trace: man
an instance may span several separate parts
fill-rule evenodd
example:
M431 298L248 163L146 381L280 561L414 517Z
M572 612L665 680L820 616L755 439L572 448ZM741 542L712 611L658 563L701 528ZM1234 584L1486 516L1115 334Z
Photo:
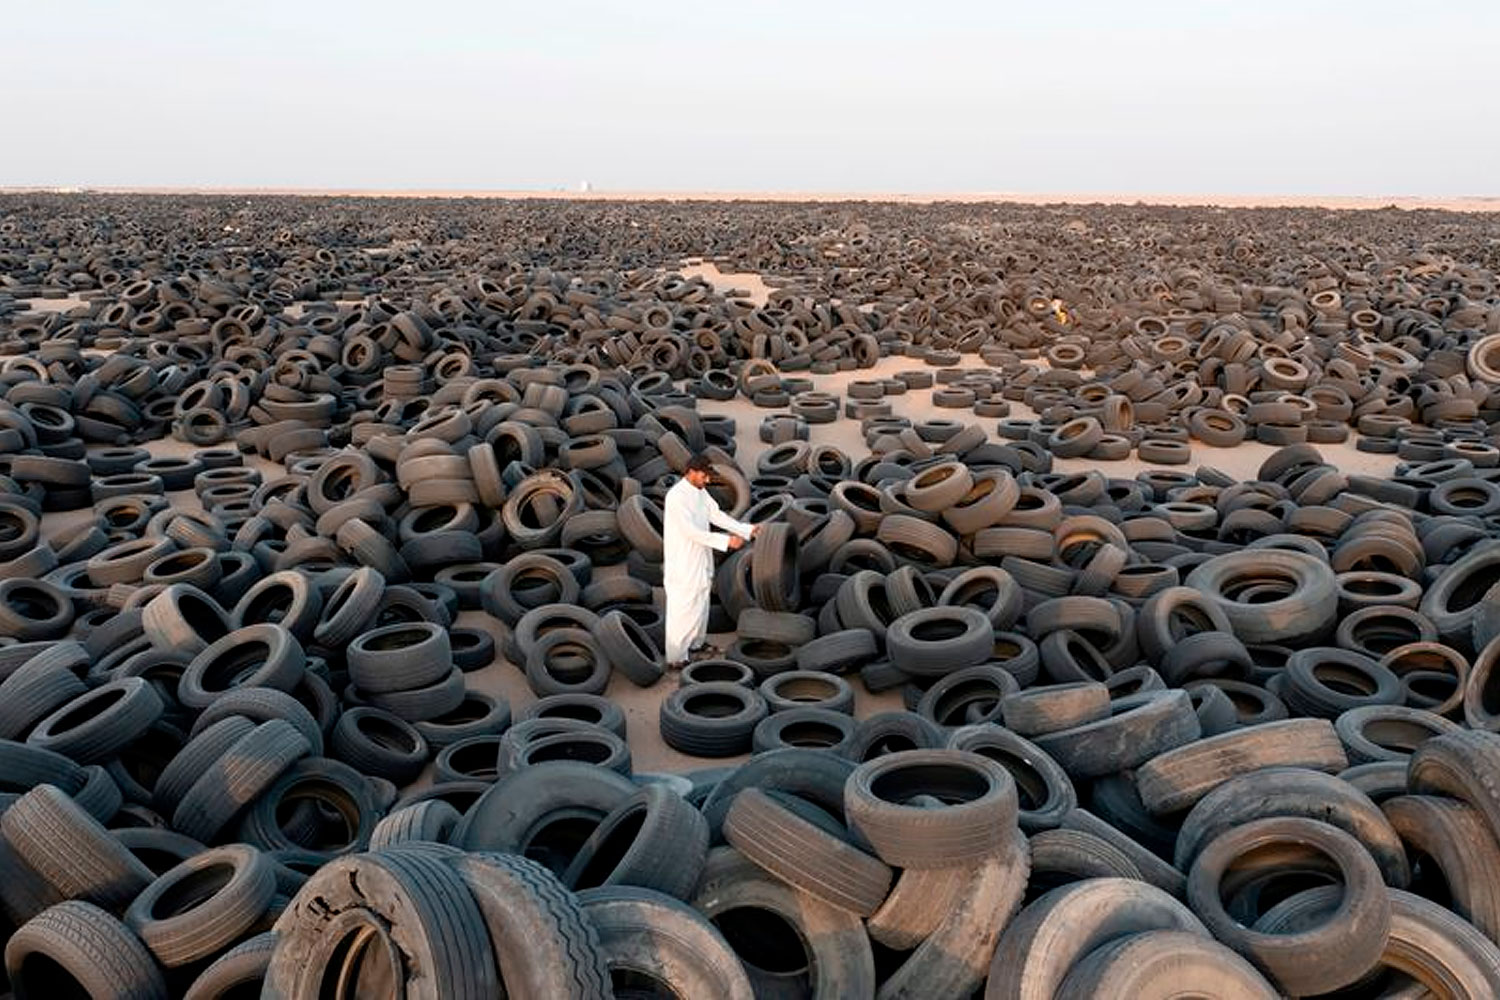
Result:
M759 526L741 522L724 513L706 488L712 472L712 462L702 454L690 458L681 480L672 486L666 495L664 517L664 565L663 584L666 595L665 658L670 668L684 667L691 653L701 648L706 638L713 570L713 551L737 550L758 533ZM711 532L710 525L719 527L729 534Z

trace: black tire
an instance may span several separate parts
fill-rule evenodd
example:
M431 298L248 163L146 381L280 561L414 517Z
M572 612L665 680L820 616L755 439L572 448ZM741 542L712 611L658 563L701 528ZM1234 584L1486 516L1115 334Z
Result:
M1078 797L1070 778L1050 756L1028 740L996 725L984 724L954 729L947 737L946 748L977 754L995 761L1009 772L1016 786L1018 801L1018 825L1027 834L1059 827L1077 806Z
M452 650L446 630L430 621L389 625L365 631L356 637L346 650L349 675L355 686L364 694L383 694L425 687L445 679L453 668Z
M1332 629L1337 612L1337 585L1330 565L1304 553L1275 549L1262 549L1216 556L1195 568L1183 583L1203 594L1224 613L1235 635L1247 644L1282 643L1297 646L1308 644ZM1241 603L1228 595L1239 583L1249 579L1274 581L1287 595L1267 602Z
M679 795L664 785L651 785L640 789L603 819L580 849L561 880L575 890L620 885L631 885L652 889L680 899L689 896L705 861L709 844L709 829L702 815Z
M448 859L448 863L460 874L484 917L507 997L566 997L581 1000L609 1000L613 997L608 964L595 928L575 896L548 870L527 858L496 853L473 853Z
M462 672L455 667L450 669L443 679L425 687L368 696L364 698L370 705L387 710L409 722L421 722L441 717L455 711L462 705L467 693L466 686Z
M981 664L956 671L940 678L924 692L915 711L942 727L950 727L997 722L1001 715L1003 701L1020 690L1014 675L1001 667L990 664Z
M293 635L280 625L262 624L237 629L198 653L183 673L177 689L177 697L183 706L196 710L207 708L217 696L235 687L269 687L288 692L296 688L302 677L306 663L305 653Z
M590 632L568 628L551 631L542 636L526 655L525 671L528 684L539 697L560 694L599 694L608 686L611 664Z
M323 752L323 733L317 721L303 704L291 695L273 688L246 687L232 689L217 697L194 721L190 736L195 738L210 726L222 719L237 715L258 724L280 718L292 725L308 740L311 755L321 756Z
M713 922L736 952L758 996L783 996L778 988L816 997L870 997L876 992L875 962L864 927L858 916L849 910L827 905L772 876L729 847L711 851L691 905Z
M1008 771L992 760L968 752L948 750L916 750L882 756L857 767L845 787L845 809L851 831L888 863L901 868L941 867L967 863L999 849L1016 823L1018 804L1016 786ZM934 808L909 803L918 796L932 796L944 804Z
M650 687L664 674L661 651L646 630L636 621L617 609L601 616L594 630L594 636L607 661L637 686Z
M1056 760L1073 779L1092 778L1136 767L1166 751L1198 739L1201 732L1190 698L1185 691L1173 690L1133 695L1114 700L1111 705L1112 715L1108 718L1037 737L1034 742Z
M26 738L29 745L61 754L83 764L109 759L138 738L162 716L165 706L150 682L141 677L129 677L104 684L60 706L36 724Z
M496 735L506 730L511 723L510 703L503 697L466 689L463 701L451 712L435 718L416 722L414 726L432 748L444 748L456 742L478 736Z
M846 757L857 730L857 725L850 715L823 709L808 707L790 709L769 715L756 726L752 738L752 750L756 753L791 747L815 749Z
M38 722L62 706L85 694L88 689L69 666L71 661L87 667L89 660L88 654L80 644L60 641L54 647L31 656L0 683L0 739L12 740L24 738ZM76 651L76 655L68 656L67 650Z
M630 886L587 890L578 894L585 914L596 929L617 996L638 982L645 995L666 995L682 997L712 997L718 1000L753 1000L753 992L741 962L719 932L699 912L663 894Z
M11 937L5 949L6 971L16 1000L36 1000L68 994L122 1000L166 1000L170 995L165 979L146 947L130 930L104 910L81 900L70 900L49 908L21 926Z
M417 995L469 1000L482 1000L499 995L500 983L486 925L477 904L461 876L447 864L447 857L424 848L393 848L386 851L336 859L314 874L276 922L280 938L265 978L265 994L273 996L315 996L339 982L348 983L360 956L343 951L351 935L367 932L373 922L388 928L408 958L365 973L375 982L388 975L394 989ZM379 958L370 955L373 965L381 966Z
M307 740L289 724L279 719L259 725L236 741L206 768L179 801L172 814L172 828L207 844L244 808L266 791L276 779L310 750Z
M817 671L790 671L765 679L758 687L772 713L798 708L815 708L852 715L854 708L854 692L848 682L837 676Z
M268 851L305 850L331 856L365 849L378 815L373 791L363 775L339 761L314 757L296 762L276 779L249 807L238 829L242 839Z
M750 548L750 577L752 594L758 608L771 612L795 611L800 603L800 585L797 536L791 525L784 522L770 522L762 525Z
M580 762L558 761L538 764L503 776L470 807L452 838L452 844L466 850L518 854L543 862L554 874L564 870L601 820L637 791L637 785L617 773Z
M463 817L450 803L440 799L430 799L392 811L373 826L369 839L369 850L376 851L392 846L410 843L425 843L446 844Z
M267 931L245 940L224 953L200 973L184 995L184 1000L228 1000L232 997L253 994L258 996L278 940L274 932Z
M760 868L824 903L867 917L879 907L890 888L893 876L889 866L834 834L805 819L759 789L751 788L736 795L722 827L726 840Z
M204 851L159 877L134 899L123 918L161 964L171 969L207 958L230 946L259 921L271 903L276 887L272 862L254 847L238 844Z
M662 739L669 746L683 753L705 757L732 756L750 751L755 726L770 712L764 698L757 692L732 683L715 682L688 686L673 692L663 701L659 713L659 723Z
M40 785L18 799L0 815L0 830L16 856L65 898L83 900L118 912L154 879L153 873L68 796L52 785Z
M412 724L386 711L369 707L354 707L340 715L330 735L329 743L331 755L363 773L386 778L401 786L416 778L424 768L429 755L429 748L425 739Z
M921 677L939 676L986 662L993 651L995 631L989 619L983 612L967 607L931 607L901 615L886 631L886 645L892 664L906 673Z
M255 728L255 722L240 716L231 716L212 723L190 739L162 769L152 789L152 802L159 813L169 816L197 779L237 741Z
M483 669L491 665L495 661L496 647L494 637L484 629L476 627L458 626L448 630L454 665L465 672Z
M586 694L561 694L537 699L515 716L518 723L533 719L568 719L598 726L624 738L627 732L626 716L620 706L605 696Z

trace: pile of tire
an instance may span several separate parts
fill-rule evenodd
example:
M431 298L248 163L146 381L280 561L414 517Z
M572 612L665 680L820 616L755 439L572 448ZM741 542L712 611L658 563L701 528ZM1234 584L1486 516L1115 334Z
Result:
M0 224L0 280L16 297L83 291L84 306L0 321L0 927L12 992L205 998L264 988L269 995L574 996L1043 996L1500 995L1497 905L1500 605L1493 280L1486 268L1414 257L1398 268L1346 245L1311 263L1233 243L1210 274L1188 265L1165 212L1141 224L1171 274L1130 284L1080 283L1047 246L1057 218L1025 211L1010 250L954 232L945 246L896 239L883 209L873 229L774 241L775 219L746 210L747 258L793 273L764 308L637 265L678 252L610 208L592 226L552 219L569 254L489 256L464 239L373 254L375 244L313 249L277 232L253 262L158 201L107 203L136 213L128 235L82 227L112 253L62 251L69 208L38 198ZM717 567L710 625L736 641L681 673L656 720L665 743L714 766L685 775L637 774L610 679L661 685L661 502L690 454L714 459L720 505L762 531ZM1209 468L1154 468L1126 480L1061 464L1130 454L1176 466L1190 435L1211 443L1252 434L1279 447L1246 483ZM1344 473L1316 450L1339 426L1400 460L1392 479ZM737 395L769 411L754 470L739 467L735 422L707 411ZM913 367L827 394L813 378L895 353ZM513 708L468 682L502 659L538 698ZM887 398L931 389L935 404L999 424L899 418ZM860 420L868 456L810 443L811 424ZM429 220L393 208L394 229L441 237L465 216L450 205ZM269 221L344 225L315 202L270 203ZM855 718L861 691L898 691L907 708ZM139 446L170 434L198 450L168 458ZM970 254L1003 257L1007 276L963 263ZM495 630L454 625L460 612L489 614ZM49 530L52 512L74 512L76 528Z

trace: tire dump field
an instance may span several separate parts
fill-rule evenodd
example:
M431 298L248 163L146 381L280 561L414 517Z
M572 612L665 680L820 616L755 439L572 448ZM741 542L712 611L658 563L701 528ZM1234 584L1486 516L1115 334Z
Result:
M0 195L0 927L10 991L26 997L797 998L1500 997L1500 223L1485 214L1073 206L614 202ZM710 630L722 651L675 674L662 665L662 497L692 454L709 452L723 508L763 527L754 542L717 563Z

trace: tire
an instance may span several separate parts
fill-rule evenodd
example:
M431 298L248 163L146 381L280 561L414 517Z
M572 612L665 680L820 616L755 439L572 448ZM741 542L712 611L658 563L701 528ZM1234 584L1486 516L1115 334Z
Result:
M1432 712L1396 705L1356 708L1342 713L1333 723L1352 765L1388 760L1405 762L1422 742L1433 737L1460 731L1459 725Z
M758 995L776 995L778 985L790 982L798 993L815 997L867 997L875 995L876 979L874 960L862 922L850 911L825 904L767 874L734 849L722 848L711 851L691 904L714 924L737 954ZM791 929L791 935L774 935L778 923Z
M454 711L435 718L416 722L414 726L432 748L444 748L456 742L480 736L499 735L511 725L511 704L503 697L466 689L464 699Z
M210 957L229 947L260 920L270 904L276 888L272 864L260 851L247 845L233 845L204 851L159 877L138 895L124 914L124 923L133 930L162 965L175 968Z
M1094 682L1076 682L1071 684L1044 686L1006 695L1001 701L1001 716L1006 727L1021 736L1043 735L1095 721L1108 716L1110 709L1109 690L1102 684Z
M1186 586L1200 591L1224 613L1235 635L1247 644L1285 644L1295 647L1309 644L1331 631L1337 612L1337 585L1332 569L1325 563L1303 553L1275 548L1218 555L1195 568L1184 581ZM1290 592L1280 599L1250 604L1238 602L1224 592L1241 582L1267 580Z
M327 648L343 648L371 625L377 613L387 580L380 572L367 566L361 566L342 581L323 605L321 616L313 634L316 643Z
M857 764L888 753L917 749L934 749L944 746L945 735L935 723L913 712L900 711L878 713L859 722L854 738L846 750L846 755Z
M1393 705L1401 700L1401 684L1395 674L1372 659L1351 650L1324 647L1298 649L1287 661L1281 693L1283 700L1296 714L1332 720L1347 710L1374 705Z
M84 765L112 758L161 718L166 707L150 682L141 677L130 677L106 683L65 703L36 723L27 737L27 745L61 754Z
M275 689L246 687L233 689L216 698L195 720L190 735L195 738L207 728L221 719L237 715L258 724L278 718L289 723L308 741L312 756L322 756L324 743L322 731L317 721L303 704L291 695Z
M522 855L542 862L556 874L564 870L601 820L638 791L634 783L617 773L579 762L560 761L538 764L503 776L470 807L451 839L454 845L469 851L485 851Z
M850 715L818 708L794 708L769 715L758 724L752 735L752 752L761 753L776 749L794 747L814 749L846 757L856 732L856 724Z
M608 966L598 933L574 895L547 869L523 857L492 853L472 853L450 858L447 863L459 873L482 913L507 997L567 997L582 1000L608 1000L613 997Z
M631 885L654 890L682 900L691 893L706 858L709 842L708 826L701 814L673 790L659 784L641 788L603 819L583 845L561 880L574 890L623 885Z
M794 612L800 604L799 549L797 537L791 525L783 522L764 523L750 546L750 578L751 592L756 605L766 612Z
M1390 935L1381 960L1385 965L1409 976L1437 995L1472 1000L1500 995L1500 948L1471 924L1440 905L1407 892L1390 890L1392 919Z
M734 756L749 751L756 725L770 712L764 698L758 692L730 682L712 682L692 685L673 692L663 702L659 711L659 726L663 741L675 750L695 756L710 757Z
M1093 778L1137 767L1163 752L1191 743L1202 734L1188 693L1179 689L1128 696L1112 702L1110 718L1037 737L1034 742L1056 760L1073 779Z
M894 666L913 676L939 676L986 662L993 651L995 631L986 615L976 609L964 607L931 607L903 615L892 622L886 633L887 651Z
M400 785L405 785L417 777L425 766L429 753L429 747L425 739L413 725L388 712L368 707L354 707L341 714L331 733L329 741L331 755L365 774L386 778Z
M619 669L631 682L640 687L649 687L662 677L664 670L661 652L647 631L632 618L620 611L611 611L598 619L594 634L600 649L610 665Z
M627 732L626 718L622 708L607 698L599 695L567 694L538 699L530 704L517 715L515 721L519 723L533 719L568 719L598 726L625 739Z
M1078 798L1071 780L1052 758L1030 741L996 725L983 724L958 728L948 734L946 748L977 754L997 762L1011 774L1018 794L1018 825L1028 834L1058 827L1077 806Z
M342 763L324 758L307 758L292 765L250 805L238 830L242 839L268 851L300 850L331 856L365 849L378 815L372 788L362 774ZM299 812L312 815L310 824L300 816Z
M277 942L274 932L267 931L247 939L225 952L200 973L184 995L184 1000L227 1000L231 997L251 993L258 995Z
M287 692L296 688L302 677L306 663L305 653L291 633L278 625L252 625L231 632L196 655L183 673L178 685L177 696L182 706L196 710L207 708L217 696L235 687L268 687Z
M601 947L619 994L623 985L637 978L651 985L644 988L682 997L713 997L725 1000L752 1000L753 992L742 965L720 933L698 912L664 894L637 888L617 887L587 890L578 894L585 913L600 935Z
M1335 827L1309 819L1281 817L1253 821L1220 835L1204 847L1189 872L1188 897L1191 907L1216 938L1253 962L1282 991L1296 996L1328 992L1355 983L1378 965L1391 926L1391 905L1377 866L1357 840ZM1237 886L1275 868L1310 863L1334 862L1342 882L1343 900L1333 915L1291 933L1273 933L1249 927L1263 915L1249 911L1231 915L1220 895L1228 871L1233 867ZM1316 964L1305 960L1310 953L1323 956Z
M817 671L792 671L772 676L761 682L759 689L772 713L801 708L812 708L852 715L854 708L854 692L848 683L838 676Z
M1380 807L1409 854L1421 858L1424 866L1436 866L1438 872L1426 871L1428 878L1439 874L1449 889L1450 908L1471 923L1493 941L1500 930L1500 846L1478 812L1466 804L1450 799L1433 796L1399 796L1387 800Z
M382 626L362 633L345 649L350 679L362 693L381 694L424 687L443 680L453 667L453 657L447 631L429 621Z
M741 637L782 643L791 646L799 646L811 641L816 637L816 622L808 616L787 612L774 612L755 607L743 609L738 616L736 634Z
M183 583L176 583L166 587L142 607L142 624L145 635L157 649L193 656L228 634L231 627L229 618L215 600L198 587ZM188 551L210 552L206 549ZM179 557L184 553L177 553L173 558Z
M0 739L11 740L23 739L40 720L87 692L87 687L76 675L70 663L86 667L90 661L86 651L78 643L58 642L54 647L31 656L0 682Z
M79 899L112 910L121 910L154 879L154 874L79 805L53 785L40 785L18 798L0 817L0 831L18 858L66 899Z
M1031 869L1025 838L1013 833L1004 850L981 861L971 875L971 881L939 926L881 986L879 996L895 1000L920 1000L924 997L968 997L982 985L999 940L1022 902Z
M1185 897L1186 879L1182 872L1121 830L1106 822L1085 809L1075 808L1064 816L1061 828L1087 834L1111 847L1130 861L1138 871L1141 879L1179 899Z
M463 673L454 666L442 680L425 687L368 696L366 700L375 707L384 709L409 722L415 723L442 717L457 710L463 703L467 694Z
M579 629L558 629L543 635L526 655L525 670L528 685L540 697L558 694L601 694L607 687L610 675L610 663L598 646L592 634Z
M886 864L805 819L759 789L750 788L736 795L722 827L726 840L751 862L784 882L829 905L863 916L873 913L888 893L893 876Z
M1173 861L1178 869L1188 871L1205 845L1222 833L1258 819L1276 816L1311 818L1336 827L1357 839L1377 862L1387 885L1403 889L1411 879L1408 859L1398 833L1376 803L1346 781L1325 773L1300 768L1272 767L1231 778L1200 799L1183 820L1174 849Z
M195 781L237 741L255 728L255 722L240 716L231 716L212 723L191 739L162 769L152 790L152 803L160 814L169 816Z
M1279 994L1255 967L1227 947L1193 932L1161 930L1129 935L1096 948L1074 964L1055 995L1064 1000L1156 1000L1184 993L1211 996L1225 1000L1276 1000Z
M1142 764L1135 777L1142 801L1151 812L1162 815L1186 810L1226 779L1275 766L1302 767L1336 774L1350 766L1333 726L1323 719L1295 719L1239 729L1167 751Z
M170 995L166 981L147 948L128 928L102 909L81 900L70 900L49 908L23 925L11 936L5 950L6 968L12 991L19 1000L57 996L61 991L114 1000L166 1000Z
M1170 650L1186 636L1203 632L1232 632L1228 615L1207 595L1187 586L1167 587L1152 595L1141 608L1136 620L1137 635L1141 650L1152 664L1162 663Z
M851 831L887 863L900 868L941 867L967 863L997 850L1015 824L1018 808L1015 784L1008 771L994 762L976 754L947 750L916 750L882 756L856 767L845 788L845 810ZM945 804L940 809L906 804L918 795L934 796Z
M462 818L460 813L446 801L434 799L417 803L391 812L374 825L369 838L369 849L377 851L390 846L415 842L446 844Z
M1500 735L1484 732L1457 732L1427 740L1413 753L1408 769L1408 786L1411 793L1444 795L1466 802L1480 811L1487 821L1492 834L1500 838L1500 788L1491 778L1500 772Z
M955 727L996 721L1001 717L1003 700L1019 692L1019 686L1014 676L1001 667L989 663L961 669L940 678L924 693L915 710L942 727Z
M1145 883L1124 879L1102 878L1076 883L1050 891L1024 908L1006 927L990 964L986 1000L1038 1000L1059 996L1058 989L1074 965L1097 948L1114 940L1154 931L1181 931L1209 941L1208 931L1192 912L1161 890Z
M786 793L811 802L841 822L844 818L844 789L855 766L850 761L825 752L800 748L789 748L759 753L718 781L703 803L701 809L715 842L720 839L724 822L736 796L747 789L758 788L768 793Z
M302 643L310 641L322 615L324 603L322 593L304 572L289 570L264 576L254 583L238 601L230 616L231 627L237 629L253 624L268 623L281 624Z
M386 928L405 959L380 971L398 981L392 987L410 997L480 1000L497 996L501 985L483 916L460 874L448 865L446 857L420 849L395 849L333 860L311 877L275 924L279 940L266 975L264 993L270 996L313 996L341 981L348 982L353 970L338 960L349 935L367 931L373 921Z
M244 808L266 791L279 776L310 750L308 743L288 722L275 720L260 725L237 740L205 769L179 801L172 815L172 828L207 844L212 844L216 835Z

